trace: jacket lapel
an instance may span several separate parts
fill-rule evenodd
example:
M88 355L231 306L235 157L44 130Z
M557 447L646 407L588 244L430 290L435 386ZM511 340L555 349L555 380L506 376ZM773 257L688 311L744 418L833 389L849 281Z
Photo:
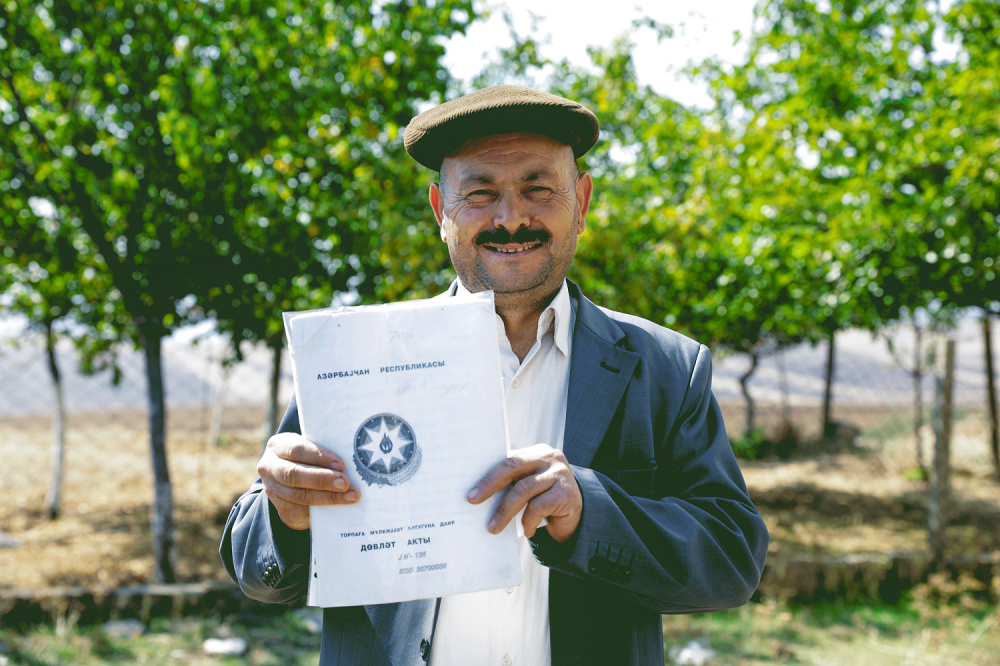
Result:
M576 284L569 280L570 295L578 301L576 324L574 330L563 451L571 464L584 467L590 464L613 418L639 358L639 354L627 350L617 345L625 338L625 334L615 322L584 296Z
M611 422L640 356L619 346L625 335L621 328L584 295L577 284L567 279L570 295L577 305L576 322L574 330L563 451L570 463L582 467L590 464ZM457 292L457 281L453 281L449 288L437 297L454 296Z

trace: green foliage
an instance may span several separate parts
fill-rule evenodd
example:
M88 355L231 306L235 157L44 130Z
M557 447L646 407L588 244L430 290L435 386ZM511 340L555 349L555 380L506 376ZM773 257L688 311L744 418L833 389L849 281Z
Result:
M731 439L731 445L735 455L738 457L750 460L754 460L762 456L763 450L768 443L765 438L764 430L757 428L752 431L748 436L742 436Z
M981 110L996 104L996 73L980 66L997 40L995 34L963 42L964 54L955 62L938 62L931 37L938 25L957 25L962 15L984 27L998 22L995 4L959 3L946 20L936 12L934 3L867 0L828 5L801 0L771 0L756 9L764 27L751 42L749 63L730 74L709 67L721 107L728 113L746 113L748 128L768 128L788 151L810 152L817 165L797 170L814 206L811 218L828 239L830 288L823 313L839 327L853 326L876 327L918 307L999 307L993 267L1000 256L994 170L988 174L991 157L996 164L996 118L986 121Z
M145 349L150 403L150 435L156 495L153 507L154 579L172 581L171 493L165 445L165 407L160 359L160 339L180 325L212 316L230 336L236 358L242 339L263 340L279 351L282 333L280 311L329 305L331 300L373 297L399 255L382 251L379 234L397 235L413 216L419 171L402 153L400 130L413 115L416 101L443 95L448 77L438 62L444 51L436 39L463 30L473 17L470 0L373 4L365 0L317 3L304 0L152 1L13 0L0 6L0 112L5 128L0 137L0 220L4 254L12 263L0 287L11 281L37 309L21 303L19 310L37 319L68 308L65 302L45 303L45 297L64 293L75 306L89 305L93 328L103 331L87 358L127 337ZM66 250L58 266L43 268L36 255L47 247ZM40 220L31 209L31 197L56 206L52 219ZM60 281L78 293L59 292Z
M414 101L443 95L448 76L437 62L444 50L433 37L463 30L473 16L469 2L450 0L433 5L388 2L373 14L367 2L284 2L156 3L24 2L7 3L0 16L4 52L2 103L5 130L0 163L4 209L33 227L41 224L26 205L29 195L55 202L59 215L48 224L65 227L68 240L84 232L98 270L107 273L131 318L154 335L211 313L238 340L280 336L279 310L325 306L340 291L354 298L374 295L388 269L394 273L400 257L382 252L380 234L395 234L413 222L420 174L403 153L400 130L414 113Z
M509 79L532 78L532 72L552 67L551 91L582 102L598 115L603 138L583 161L595 180L595 196L571 275L602 305L637 314L679 330L712 346L763 354L805 339L819 339L822 335L819 299L826 297L824 262L831 258L805 211L811 194L797 184L793 151L783 151L770 134L734 128L713 116L683 106L636 82L631 33L617 39L607 48L591 48L592 73L569 64L541 61L530 39L515 35L514 45L499 58L508 68L490 68L491 77L501 73ZM784 203L797 214L774 219ZM668 27L653 25L662 40L672 34ZM774 172L782 167L792 175L775 177Z

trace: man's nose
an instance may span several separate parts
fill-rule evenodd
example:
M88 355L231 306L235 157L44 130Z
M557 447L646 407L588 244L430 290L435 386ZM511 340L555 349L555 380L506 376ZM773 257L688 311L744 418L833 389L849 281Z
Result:
M530 217L525 201L515 192L505 191L497 199L494 217L494 226L498 228L502 227L511 233L522 227L530 226Z

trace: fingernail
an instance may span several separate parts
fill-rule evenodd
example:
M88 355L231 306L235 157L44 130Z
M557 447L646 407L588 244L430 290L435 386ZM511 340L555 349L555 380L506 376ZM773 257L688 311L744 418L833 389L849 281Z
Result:
M351 490L346 493L346 497L349 502L355 502L358 498L358 494L356 490Z
M480 494L480 490L478 488L474 488L467 494L467 499L471 501L476 499Z
M329 465L332 470L337 471L343 471L342 465L339 461L333 460L335 461L331 461L330 465Z
M488 531L492 533L496 527L496 520L494 519L493 521L492 519L488 525Z
M345 479L339 478L335 480L333 485L335 490L339 491L343 491L347 489L348 485Z

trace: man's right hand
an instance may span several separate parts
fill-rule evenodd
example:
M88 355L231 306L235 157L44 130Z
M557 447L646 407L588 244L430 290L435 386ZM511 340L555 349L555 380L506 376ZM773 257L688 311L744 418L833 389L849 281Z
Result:
M269 438L265 451L257 466L258 473L263 483L266 495L277 511L282 521L290 528L296 530L308 529L310 525L309 505L354 504L360 499L360 489L350 487L350 479L346 476L344 463L338 456L294 433L282 433Z

